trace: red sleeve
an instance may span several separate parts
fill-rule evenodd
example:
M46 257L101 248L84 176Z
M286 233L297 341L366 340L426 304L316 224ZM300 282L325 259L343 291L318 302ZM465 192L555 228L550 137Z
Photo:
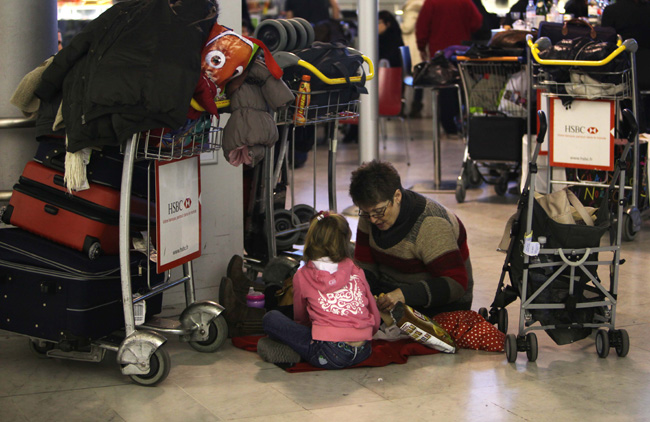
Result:
M473 33L480 29L483 21L483 17L480 12L476 6L471 0L467 0L468 12L467 14L469 19L469 29L471 33Z
M416 34L417 46L420 51L426 49L429 42L430 31L431 16L433 12L433 3L429 1L425 1L419 13L416 23ZM411 52L412 58L413 61L413 55L416 52Z
M363 263L374 264L374 260L372 256L369 239L369 234L363 231L359 228L357 228L356 242L355 243L354 257L358 262Z

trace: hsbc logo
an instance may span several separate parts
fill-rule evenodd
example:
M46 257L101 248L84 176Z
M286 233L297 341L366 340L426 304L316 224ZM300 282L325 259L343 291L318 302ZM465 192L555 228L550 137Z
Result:
M190 198L187 198L183 200L174 201L170 203L168 203L168 215L171 215L191 207L192 202Z
M594 135L598 133L598 129L595 127L590 127L588 128L587 129L587 133Z

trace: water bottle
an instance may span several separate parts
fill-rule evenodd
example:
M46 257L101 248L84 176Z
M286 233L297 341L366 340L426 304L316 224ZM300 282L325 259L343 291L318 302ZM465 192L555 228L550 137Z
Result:
M307 116L307 109L310 104L311 91L310 84L311 75L302 75L302 77L295 103L294 122L296 126L301 126L305 124Z
M549 12L547 16L547 20L550 22L561 23L563 22L563 16L560 14L557 6L558 0L553 0L553 2Z
M536 20L535 23L535 28L538 28L540 23L546 20L546 18L548 13L548 9L546 4L546 0L538 0L537 3L535 11L536 17L535 15Z
M265 304L265 297L263 293L255 291L253 287L249 287L249 291L246 297L248 307L259 308L264 308Z
M533 0L528 0L528 4L526 8L525 19L528 31L534 27L536 18L536 8L533 2Z

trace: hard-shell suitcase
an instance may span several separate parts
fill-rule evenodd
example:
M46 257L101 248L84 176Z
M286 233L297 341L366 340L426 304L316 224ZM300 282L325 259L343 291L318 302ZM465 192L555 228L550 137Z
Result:
M71 193L67 192L63 184L63 174L35 162L28 162L18 183L15 185L10 202L2 216L3 221L85 253L93 260L101 251L107 254L119 254L119 218L120 192L107 186L91 184L90 189ZM142 198L132 197L131 204L132 214L131 223L134 228L147 229L146 219L148 202ZM155 210L149 210L149 217L155 215Z
M124 327L120 269L120 262L118 256L102 256L93 261L88 260L82 253L57 244L17 228L0 229L0 329L56 342L98 339ZM156 274L154 264L148 261L144 254L133 252L131 256L131 281L133 293L143 294L164 280L164 274ZM162 294L146 299L146 311L148 317L161 312ZM149 264L152 269L148 277L146 269Z
M86 168L86 174L89 182L112 187L116 189L121 189L121 181L123 162L123 156L117 147L106 146L100 150L93 150ZM48 167L61 172L65 172L65 156L66 152L64 142L53 138L45 138L39 142L34 160ZM145 198L149 190L149 198L155 201L155 166L149 161L139 161L134 164L132 184L132 194Z

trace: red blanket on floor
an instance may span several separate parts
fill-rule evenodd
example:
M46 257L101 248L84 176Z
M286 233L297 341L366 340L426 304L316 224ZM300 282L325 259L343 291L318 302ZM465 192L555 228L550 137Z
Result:
M501 332L477 313L473 311L456 311L437 315L433 318L455 339L458 348L471 349L498 352L504 351L505 334ZM372 340L372 353L370 357L361 363L351 367L376 367L383 366L393 363L402 364L406 363L409 355L426 355L439 353L438 351L408 339L394 341ZM237 337L232 339L233 346L256 353L258 340L263 336L253 336ZM289 372L301 372L321 370L305 362L301 362L294 365L279 365Z

